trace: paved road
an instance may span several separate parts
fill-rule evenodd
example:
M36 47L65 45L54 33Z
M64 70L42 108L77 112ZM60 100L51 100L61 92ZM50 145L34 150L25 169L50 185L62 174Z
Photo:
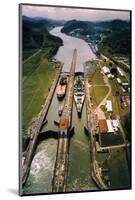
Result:
M97 152L101 152L105 150L114 149L121 148L128 147L131 145L128 143L126 144L115 145L111 146L101 147L97 145L96 148L97 148Z

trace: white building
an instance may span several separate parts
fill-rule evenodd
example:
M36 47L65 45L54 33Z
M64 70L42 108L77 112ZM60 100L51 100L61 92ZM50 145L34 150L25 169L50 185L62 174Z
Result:
M121 88L122 92L124 92L125 94L126 90L122 87Z
M110 133L114 133L119 131L119 120L116 119L114 120L107 119L106 121L108 129L108 131L106 132Z
M122 86L127 87L129 86L129 83L125 82L124 83L123 81Z
M108 120L110 119L106 120L108 128L108 132L110 133L114 133L114 129L112 124L112 120Z
M122 71L118 66L117 69L117 70L121 77L122 76L123 78L124 75Z
M102 66L102 70L104 74L110 74L110 69L108 67L104 66L103 68Z
M105 106L108 112L112 112L112 101L108 100L106 100L106 106Z
M115 131L117 132L119 129L119 120L117 119L113 120L112 119L112 124Z
M115 76L111 74L107 74L108 79L113 79L114 77Z
M116 78L118 84L122 84L122 82L120 78Z

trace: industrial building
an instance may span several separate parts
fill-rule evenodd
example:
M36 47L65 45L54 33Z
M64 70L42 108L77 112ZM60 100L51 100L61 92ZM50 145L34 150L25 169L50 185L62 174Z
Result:
M110 100L106 100L106 105L105 106L107 110L107 112L112 112L112 101Z
M108 130L106 119L101 119L98 121L99 131L101 133L106 133Z
M112 124L115 131L117 132L119 129L119 120L117 119L113 120L112 119Z
M108 79L113 79L114 77L115 76L111 74L107 74Z
M102 70L105 75L110 74L110 69L108 67L104 66L103 68L102 66Z
M117 83L121 85L122 83L121 79L120 78L116 78L117 82Z
M102 133L113 133L118 132L119 128L119 120L117 119L113 120L109 119L105 120L107 119L99 119L98 124L99 128L99 132Z
M108 133L114 133L114 128L113 127L112 120L108 120L110 119L106 120L108 129Z
M119 75L123 77L124 75L124 74L120 68L118 67L117 66L117 70L119 74Z

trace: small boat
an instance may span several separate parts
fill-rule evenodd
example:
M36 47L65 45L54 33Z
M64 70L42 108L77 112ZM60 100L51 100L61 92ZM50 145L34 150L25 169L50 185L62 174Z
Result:
M59 106L58 113L59 116L61 116L63 111L63 106Z
M62 76L60 79L59 83L57 87L57 96L58 100L61 100L65 97L67 85L67 77L66 76Z
M75 80L74 87L74 99L77 111L79 117L81 117L82 110L85 97L84 84L84 82L82 76L77 76Z

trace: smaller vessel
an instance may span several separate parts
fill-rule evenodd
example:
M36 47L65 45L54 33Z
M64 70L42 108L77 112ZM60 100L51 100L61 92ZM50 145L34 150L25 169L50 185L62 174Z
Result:
M61 116L63 111L63 105L61 106L59 106L58 113L59 116Z
M57 87L57 97L60 101L61 100L65 97L67 85L67 76L63 76L65 75L61 76L59 83Z
M81 76L77 76L75 80L74 87L74 99L77 111L79 117L81 117L82 110L85 97L84 84L83 77Z

